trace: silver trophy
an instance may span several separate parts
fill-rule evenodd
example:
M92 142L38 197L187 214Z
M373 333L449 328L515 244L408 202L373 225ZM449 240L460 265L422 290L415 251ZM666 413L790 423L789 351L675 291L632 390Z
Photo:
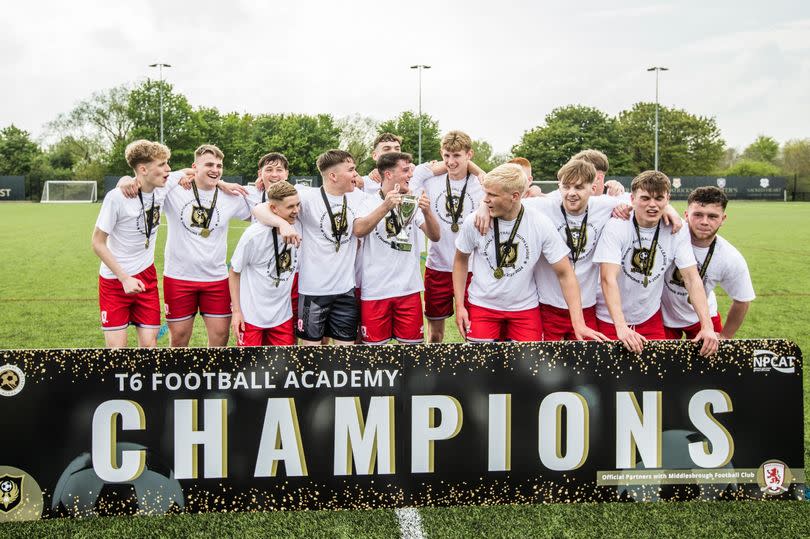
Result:
M412 246L408 232L408 227L412 222L415 216L418 205L418 197L411 195L402 195L400 204L397 207L396 212L400 229L391 244L393 248L403 251L412 251Z

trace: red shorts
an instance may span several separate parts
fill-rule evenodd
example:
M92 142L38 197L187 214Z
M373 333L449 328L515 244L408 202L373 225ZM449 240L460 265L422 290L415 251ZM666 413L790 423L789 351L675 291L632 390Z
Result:
M159 328L161 323L160 301L157 283L156 271L154 265L150 266L133 277L140 280L146 288L144 292L133 294L125 294L121 283L117 278L109 279L99 276L99 303L102 328L106 331L125 329L130 324L140 327L149 328Z
M470 329L467 335L467 340L485 342L500 340L517 341L540 341L542 337L542 329L539 308L534 308L521 311L503 311L491 309L470 304L468 308L470 323Z
M227 278L220 281L206 282L200 282L175 279L164 275L163 281L164 295L164 305L167 322L176 322L194 317L198 310L203 316L214 317L231 317L231 302L228 282Z
M439 320L447 318L453 315L454 309L454 298L453 289L452 272L444 272L431 269L426 267L424 276L425 290L425 317L430 320ZM464 297L465 305L469 308L468 291L472 276L472 273L468 273L465 289L465 293Z
M660 309L650 318L640 324L630 327L639 334L650 340L664 340L668 338L664 330L663 321ZM618 338L614 324L597 319L598 325L597 330L612 340L618 340Z
M292 317L285 322L277 326L270 328L263 328L252 325L246 322L244 323L245 329L244 333L237 337L237 345L242 347L251 346L290 346L295 344L293 320Z
M420 293L417 292L406 296L374 300L361 300L361 327L362 343L367 344L384 344L393 338L404 343L423 343L423 314Z
M673 328L665 327L666 339L679 340L685 335L687 339L694 339L701 329L700 323L699 322L684 328ZM723 327L720 313L711 318L714 330L716 333L720 333Z
M569 310L559 308L541 303L539 308L542 323L543 337L544 341L577 340L574 332L570 317ZM597 330L597 323L595 306L582 309L585 323L589 328Z

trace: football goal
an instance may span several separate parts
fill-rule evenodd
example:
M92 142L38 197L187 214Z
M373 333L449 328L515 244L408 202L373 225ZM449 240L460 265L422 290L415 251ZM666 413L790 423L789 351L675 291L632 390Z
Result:
M46 181L43 188L41 202L44 203L88 203L97 201L97 183L94 181Z

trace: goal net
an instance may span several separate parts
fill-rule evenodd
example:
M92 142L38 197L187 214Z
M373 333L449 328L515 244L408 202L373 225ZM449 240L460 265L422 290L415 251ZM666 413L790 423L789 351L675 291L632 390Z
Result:
M41 202L44 203L88 203L97 201L97 183L94 181L46 181L43 188Z

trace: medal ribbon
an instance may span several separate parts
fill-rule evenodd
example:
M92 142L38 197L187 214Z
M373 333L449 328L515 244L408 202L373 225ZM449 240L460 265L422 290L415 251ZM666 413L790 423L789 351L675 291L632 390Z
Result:
M712 259L714 251L717 241L717 237L715 237L709 247L707 254L701 267L699 273L702 282L703 282L709 265Z
M583 220L580 226L578 240L576 246L574 245L572 232L569 226L566 212L562 203L560 207L564 218L566 229L566 242L572 254L572 260L574 267L586 245L587 230L588 208L586 208Z
M219 187L215 187L215 192L212 199L211 206L205 209L201 202L199 195L198 189L195 181L192 181L192 188L195 199L199 208L206 210L206 218L202 228L207 230L210 226L213 215L213 211L215 207L217 200Z
M277 277L275 281L275 286L278 287L281 280L281 274L280 255L290 251L289 245L284 247L280 253L278 250L278 229L274 227L272 230L273 241L274 245L275 265L276 267Z
M521 204L521 208L516 219L506 244L501 244L499 240L499 219L494 217L493 229L494 227L495 249L497 266L496 271L502 269L503 264L505 261L505 253L502 253L502 248L504 245L511 248L512 243L522 219L524 211L524 208Z
M648 279L651 274L652 268L652 262L654 258L659 236L660 228L660 220L659 218L648 255L647 259L642 270L645 277L644 280L644 286L647 286ZM640 233L640 228L634 214L632 219L639 245L639 249L643 250Z
M446 193L448 204L450 209L452 224L458 227L459 220L463 211L463 205L470 174L468 171L465 182L460 194L458 206L455 206L450 184L449 173L446 176Z
M144 218L144 225L146 240L146 248L148 248L149 243L151 236L153 228L153 215L155 207L155 196L153 191L152 196L151 208L148 212L148 214L143 201L143 195L139 187L138 195L142 209L143 214Z
M340 215L341 221L341 226L339 230L324 188L322 185L320 191L328 213L332 230L332 232L336 242L337 249L339 249L341 236L347 231L348 225L346 217L347 217L347 199L345 193L343 196L342 207Z

